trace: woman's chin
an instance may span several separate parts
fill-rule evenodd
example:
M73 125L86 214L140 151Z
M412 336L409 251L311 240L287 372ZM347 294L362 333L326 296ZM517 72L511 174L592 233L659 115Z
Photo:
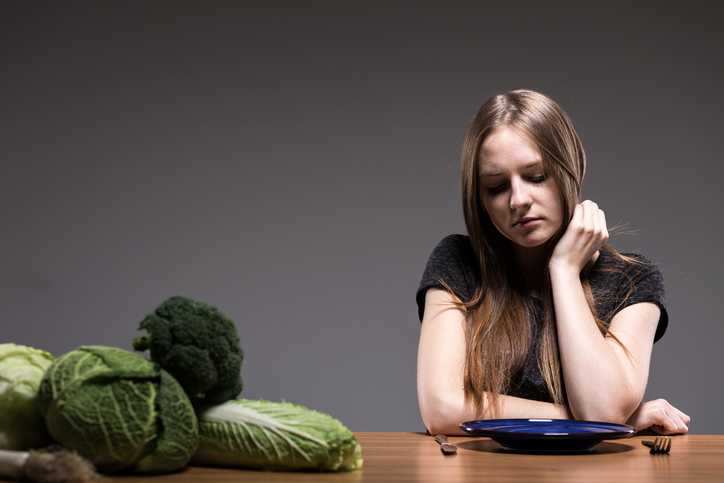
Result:
M516 240L512 240L514 244L521 248L530 248L530 249L543 247L547 242L550 239L548 238L544 239L530 239Z
M538 254L542 252L545 248L550 240L550 238L528 238L530 239L511 240L515 252L516 251L519 253L528 252Z

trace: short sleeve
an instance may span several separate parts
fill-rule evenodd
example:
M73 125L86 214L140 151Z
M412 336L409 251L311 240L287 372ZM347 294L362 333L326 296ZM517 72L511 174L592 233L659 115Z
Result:
M642 302L652 302L660 306L661 313L654 340L658 341L664 334L668 325L668 315L665 298L665 284L663 275L659 267L641 255L637 254L622 254L634 261L632 263L616 260L614 255L601 250L601 256L605 258L603 269L597 273L596 283L598 287L594 295L597 301L597 309L604 322L609 323L618 312L631 305ZM594 280L589 277L593 288Z
M480 277L474 252L470 243L469 237L462 235L450 235L442 240L433 251L429 258L416 294L416 299L418 307L418 314L421 322L424 316L425 298L427 290L431 288L445 288L445 284L461 301L466 301L472 298Z

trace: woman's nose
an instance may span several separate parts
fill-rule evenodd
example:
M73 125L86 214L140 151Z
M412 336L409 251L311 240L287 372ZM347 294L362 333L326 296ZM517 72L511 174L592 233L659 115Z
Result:
M531 197L523 183L519 180L517 180L512 182L511 196L510 201L510 209L519 209L528 206L532 203Z

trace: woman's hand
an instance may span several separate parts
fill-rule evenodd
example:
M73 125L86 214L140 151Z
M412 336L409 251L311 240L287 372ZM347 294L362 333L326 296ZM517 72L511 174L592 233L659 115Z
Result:
M608 234L605 216L604 212L598 208L597 203L587 200L575 207L574 213L570 223L565 232L558 242L552 254L549 264L550 269L558 268L574 270L576 274L580 273L588 263L595 262L599 249L608 241Z
M687 433L690 417L670 404L664 399L651 400L641 404L628 420L627 424L636 428L639 432L647 429L660 435L683 434Z

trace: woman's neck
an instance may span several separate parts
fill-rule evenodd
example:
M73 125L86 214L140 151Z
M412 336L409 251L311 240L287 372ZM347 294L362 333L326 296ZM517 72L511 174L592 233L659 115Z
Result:
M547 243L536 247L522 247L513 243L512 250L519 272L522 276L525 292L536 298L541 298L542 292L543 279L545 271L545 256Z

